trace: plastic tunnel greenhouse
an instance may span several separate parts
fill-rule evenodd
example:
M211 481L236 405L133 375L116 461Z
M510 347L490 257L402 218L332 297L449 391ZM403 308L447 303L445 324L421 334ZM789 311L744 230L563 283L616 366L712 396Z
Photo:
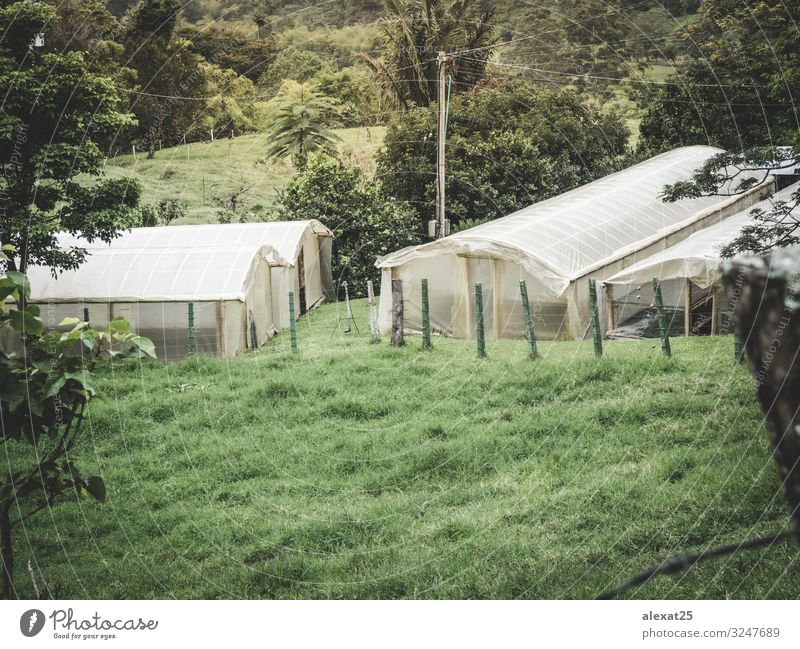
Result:
M109 243L89 242L67 235L59 236L62 247L76 246L88 249L87 258L78 269L53 276L47 267L30 267L31 302L39 305L46 327L56 327L66 317L88 318L92 326L101 327L120 315L128 319L139 334L153 339L159 359L172 360L194 353L210 353L232 357L242 349L258 347L288 324L288 294L293 290L298 314L323 301L331 283L330 246L318 243L322 240L330 242L331 232L317 221L279 223L179 226L134 229Z
M629 267L605 280L607 294L609 335L613 337L652 337L657 336L652 279L659 278L670 335L726 334L730 332L732 324L732 305L725 297L721 282L721 247L733 240L745 225L753 222L752 210L758 208L769 211L775 201L789 202L791 195L800 188L800 184L796 183L776 193L771 197L693 235L683 241Z
M659 198L666 184L689 179L692 173L720 149L704 146L691 146L673 150L565 193L487 223L420 246L406 248L379 259L375 265L382 269L380 316L380 328L387 332L391 326L391 279L403 280L405 331L421 331L421 279L428 279L431 326L434 332L467 339L475 336L474 287L479 282L483 287L485 333L491 338L512 338L522 336L524 331L519 285L520 279L526 282L537 336L546 339L586 337L589 329L588 278L602 280L755 203L775 188L771 179L738 196L696 198L667 204Z
M273 320L278 331L289 326L288 294L294 291L297 313L302 314L322 302L335 296L331 272L332 232L317 220L233 224L213 224L136 228L107 244L91 243L67 236L61 236L62 246L76 245L91 250L107 248L121 249L126 248L149 249L156 247L175 249L261 244L274 248L282 261L272 272Z

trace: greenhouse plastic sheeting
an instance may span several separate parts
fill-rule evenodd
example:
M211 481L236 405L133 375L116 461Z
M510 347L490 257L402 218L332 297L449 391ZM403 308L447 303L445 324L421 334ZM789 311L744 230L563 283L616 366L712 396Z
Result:
M753 203L774 187L771 179L740 195L697 198L667 204L659 198L667 184L686 179L720 149L701 145L679 148L488 223L418 246L405 248L379 259L375 265L382 269L380 327L387 332L391 324L390 279L404 280L406 330L417 332L422 324L417 292L421 278L429 279L432 327L447 335L470 338L474 319L471 308L474 284L481 281L485 295L491 292L493 307L487 307L493 321L487 328L487 337L517 337L523 329L518 281L525 280L534 312L543 314L537 323L545 336L580 338L588 331L588 295L583 279L591 275L601 280L621 270L623 264L640 260Z
M285 262L291 265L298 255L305 233L309 230L318 236L332 236L332 232L316 219L305 221L281 221L257 223L182 225L135 228L115 239L109 244L99 241L90 243L82 239L66 234L59 237L62 246L76 246L92 250L112 247L116 249L123 248L181 248L229 246L236 246L242 244L259 244L271 246Z
M260 244L274 248L276 253L272 258L272 298L273 320L279 329L289 326L289 293L294 292L296 312L301 313L335 294L331 272L331 250L332 232L319 221L314 219L302 221L285 221L233 224L215 224L164 226L133 229L116 238L109 244L99 241L90 242L67 234L59 235L60 245L81 247L91 251L114 249L147 249L166 248L172 250L210 247L221 248Z
M769 211L774 201L789 201L792 193L800 187L800 183L795 183L764 200L714 225L695 233L683 241L645 259L605 280L605 284L646 284L651 282L654 277L658 277L662 282L674 279L687 279L700 288L708 288L719 280L720 248L734 239L745 225L753 222L752 210L758 208Z
M49 268L31 266L28 271L31 284L31 300L37 302L112 301L116 302L220 301L234 300L243 301L253 281L259 261L269 261L275 257L275 251L271 247L258 244L234 246L191 248L156 247L152 248L94 248L77 270L66 271L53 278Z

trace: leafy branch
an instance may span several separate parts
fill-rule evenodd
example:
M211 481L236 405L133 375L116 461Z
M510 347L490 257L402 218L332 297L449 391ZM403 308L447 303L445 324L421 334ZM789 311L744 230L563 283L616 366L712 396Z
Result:
M721 153L711 157L686 181L680 181L665 187L661 195L662 200L670 202L707 196L734 196L743 194L764 183L772 172L783 169L792 169L800 165L800 152L790 147L757 147L741 153ZM744 226L733 240L720 248L722 258L729 258L741 253L763 254L775 248L800 244L800 222L796 210L800 204L800 188L789 195L789 200L770 200L771 209L755 208L750 211L752 222Z
M106 498L106 486L101 476L83 476L73 460L72 452L79 437L87 406L94 400L102 397L93 384L96 371L111 362L127 358L155 358L155 347L149 339L138 336L124 318L113 319L103 330L90 329L86 323L74 318L63 319L56 331L46 331L35 303L24 306L30 290L27 276L15 271L7 271L0 279L0 329L9 329L7 339L17 338L16 349L0 349L0 443L4 444L10 461L7 474L0 476L0 552L3 576L2 594L5 599L14 595L12 529L65 495L90 496L101 502ZM13 248L5 245L0 255L0 262L6 263ZM8 299L15 301L18 308L7 308ZM29 462L27 469L19 469ZM30 459L32 449L35 460Z

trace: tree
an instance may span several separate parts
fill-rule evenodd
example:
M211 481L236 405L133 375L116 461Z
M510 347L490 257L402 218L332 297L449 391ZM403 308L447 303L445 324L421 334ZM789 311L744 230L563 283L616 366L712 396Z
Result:
M442 51L453 54L462 53L449 68L455 92L464 92L472 88L482 79L491 48L496 41L493 27L490 22L493 14L492 10L479 12L476 0L386 0L387 14L380 23L386 49L385 60L381 61L363 53L362 58L372 69L381 88L405 110L413 106L427 106L435 100L438 75L437 52Z
M667 203L687 198L695 198L703 196L726 196L742 194L765 180L772 170L784 168L795 168L800 166L800 150L781 147L757 147L742 153L722 153L712 157L687 180L668 185L661 196ZM791 194L788 201L772 200L770 209L754 208L750 213L752 222L744 226L736 237L721 248L720 253L723 258L730 258L741 253L764 254L776 248L800 244L800 213L796 213L800 203L800 188Z
M334 232L332 269L335 282L347 281L351 295L365 296L367 280L378 281L380 273L373 264L377 258L400 248L421 243L420 228L415 212L406 204L393 200L384 194L380 183L366 180L360 168L346 166L336 159L321 154L313 159L305 170L290 182L289 186L277 196L275 217L279 220L295 220L318 219Z
M251 14L253 21L257 27L259 40L264 40L265 36L271 35L272 31L270 18L267 12L264 8L255 8Z
M283 159L290 155L295 167L301 170L305 168L310 154L321 152L335 155L338 137L326 127L335 116L336 107L331 100L301 85L280 98L273 126L268 135L269 141L267 156L274 159Z
M325 68L312 77L311 82L320 93L336 101L339 121L343 127L350 127L381 124L386 122L382 109L381 96L378 92L369 73L363 65L346 67L336 72Z
M796 98L800 92L800 33L796 26L800 18L800 2L775 0L744 4L735 0L706 0L700 6L697 21L688 27L689 56L663 86L640 88L635 99L645 110L640 129L640 148L656 151L687 144L711 144L730 150L741 151L757 146L797 143L797 122Z
M0 183L0 240L16 248L7 263L11 270L24 272L30 263L46 265L55 271L78 267L87 253L81 248L61 248L55 234L63 229L91 240L109 241L121 231L135 224L140 188L136 183L125 179L100 179L104 157L101 143L120 131L136 124L133 116L120 110L121 102L113 80L103 74L91 71L82 52L42 53L31 47L36 35L44 31L55 15L54 9L43 2L0 2L0 33L12 35L0 41L0 84L6 91L0 110L0 157L5 163Z
M200 29L192 26L187 26L178 30L178 36L191 42L190 49L212 64L235 71L236 75L245 76L255 83L275 57L276 44L273 38L262 38L254 39L242 30L226 26L211 26Z
M215 133L228 136L232 132L239 135L258 130L263 119L261 105L257 102L253 82L245 76L237 76L234 71L204 62L200 67L206 81L206 91L209 97L206 102L205 109L190 126L188 132L190 140L203 139L213 129Z
M553 91L516 81L500 87L454 98L450 106L447 145L446 212L455 224L467 219L493 219L593 180L619 168L625 159L628 131L623 119L613 112L604 113L583 103L577 93L570 91ZM388 128L384 147L377 157L377 172L387 193L398 200L407 202L417 210L421 224L427 222L435 212L436 114L434 108L418 108L398 117Z
M165 199L156 204L144 204L139 207L140 221L139 225L142 227L154 227L160 225L168 225L174 221L185 217L187 212L185 204L173 199Z
M12 298L20 305L25 303L29 285L24 274L12 271L0 276L0 329L11 328L24 342L24 354L0 348L0 445L5 446L7 462L0 478L0 566L3 574L2 597L7 600L15 596L12 535L14 529L36 513L69 496L78 497L89 495L102 502L106 496L106 487L101 476L83 477L76 465L74 451L89 404L100 396L94 385L95 372L102 367L126 358L155 358L154 343L133 333L128 323L122 318L116 319L101 331L90 329L86 323L73 319L63 320L60 330L46 332L36 304L20 309L7 309L5 299ZM8 254L14 250L4 245L0 263L9 263Z
M191 50L190 43L176 36L175 29L180 4L178 0L141 0L126 18L124 37L128 64L137 71L138 85L131 107L139 123L138 137L149 158L153 158L160 144L173 145L180 142L204 110L207 90L202 57Z
M265 99L269 99L277 95L283 83L289 79L300 84L304 84L323 71L333 72L333 68L329 60L313 52L292 47L288 47L280 52L268 68L257 81L257 85L261 94Z

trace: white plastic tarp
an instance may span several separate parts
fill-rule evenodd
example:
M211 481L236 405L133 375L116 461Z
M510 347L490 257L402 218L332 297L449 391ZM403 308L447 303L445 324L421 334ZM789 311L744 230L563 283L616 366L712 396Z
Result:
M31 300L37 302L77 302L109 301L118 302L222 301L234 300L243 301L254 281L254 274L260 261L269 261L275 257L275 251L270 247L255 243L247 245L193 248L154 247L150 248L114 247L93 249L78 269L64 272L54 277L47 267L29 267L28 272L31 284Z
M518 263L543 282L555 298L563 294L570 282L625 254L686 226L728 203L735 203L740 197L708 197L665 203L660 197L665 185L686 179L710 157L723 150L707 146L691 146L677 149L654 157L646 161L490 222L424 245L406 248L382 258L375 264L381 268L398 266L411 260L451 253L467 255L481 254Z
M733 240L745 225L753 222L752 210L758 208L769 211L775 201L788 201L792 193L800 187L800 183L795 183L770 197L718 223L695 233L686 239L637 263L605 280L605 284L648 284L654 277L658 277L662 282L674 279L687 279L700 288L708 288L719 280L720 248Z

